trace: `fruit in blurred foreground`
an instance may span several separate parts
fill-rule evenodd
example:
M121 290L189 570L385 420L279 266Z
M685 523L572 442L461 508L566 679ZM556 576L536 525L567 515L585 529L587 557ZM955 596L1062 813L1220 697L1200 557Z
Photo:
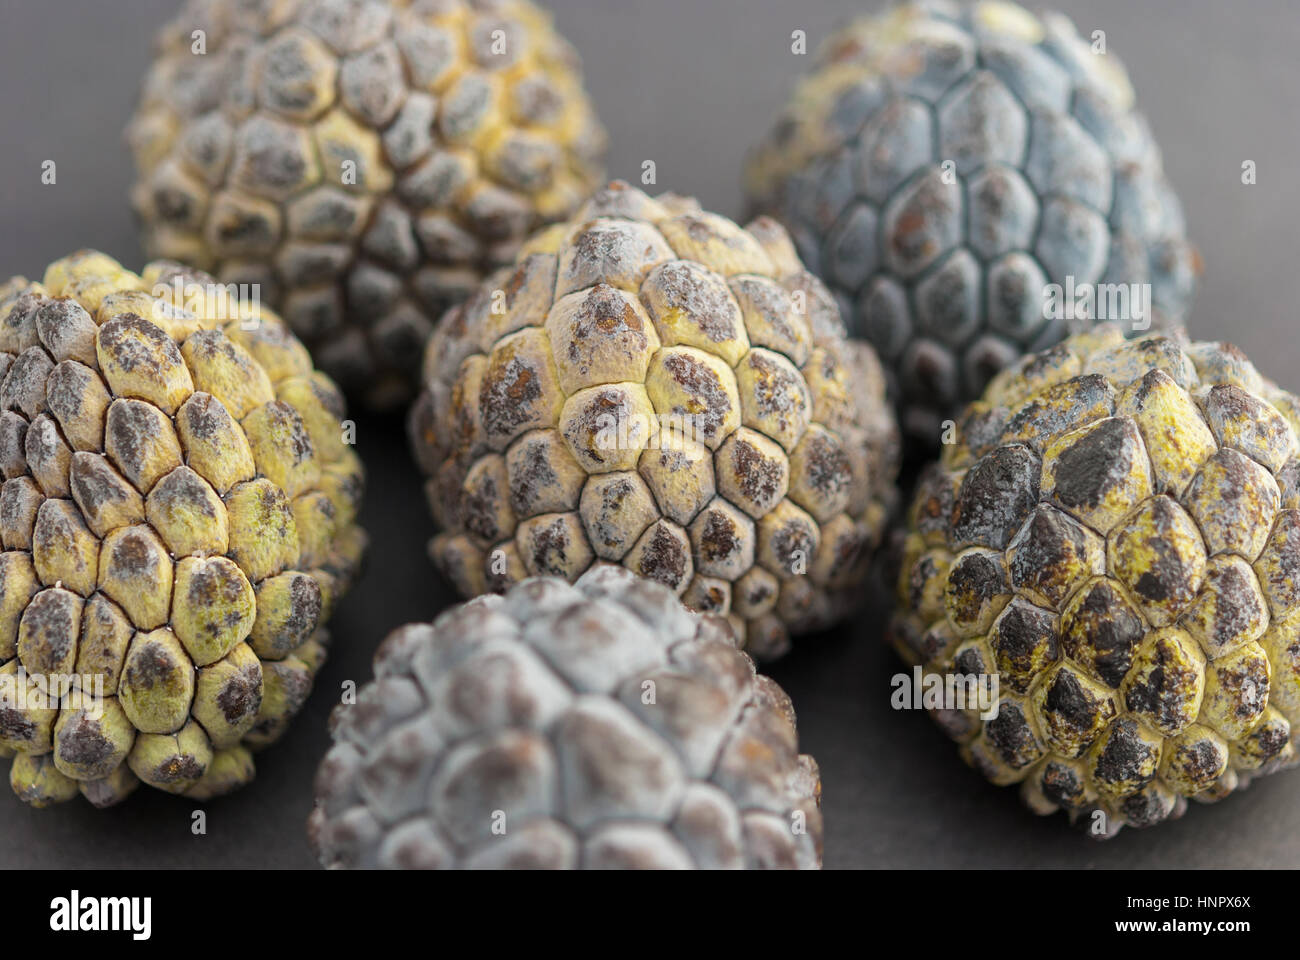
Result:
M590 571L574 583L541 577L455 607L429 625L410 625L392 633L375 658L376 679L361 690L355 703L334 708L334 744L321 765L308 833L322 864L329 867L452 868L814 868L820 866L822 834L817 765L798 751L793 709L780 687L755 671L724 620L688 613L669 590L612 565Z

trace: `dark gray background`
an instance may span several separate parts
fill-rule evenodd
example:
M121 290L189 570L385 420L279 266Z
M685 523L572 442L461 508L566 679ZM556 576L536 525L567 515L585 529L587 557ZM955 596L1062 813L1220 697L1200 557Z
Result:
M921 715L890 710L888 681L899 665L879 641L884 602L878 597L873 611L830 636L810 639L770 670L795 699L804 747L822 763L827 867L1300 867L1300 774L1268 778L1212 809L1195 805L1183 820L1098 845L1066 828L1064 817L1036 818L1021 808L1013 790L993 788L961 764L949 742ZM1127 65L1186 207L1190 230L1208 264L1190 326L1194 336L1233 340L1248 351L1267 375L1300 387L1295 315L1300 89L1300 9L1290 0L1069 0L1057 4L1087 33L1100 28ZM428 618L452 600L448 589L430 569L422 547L430 527L399 423L361 420L357 439L371 479L363 517L373 543L367 575L334 616L334 650L308 706L283 741L259 756L257 782L237 794L208 804L208 835L190 835L192 803L143 788L121 807L99 812L80 800L44 811L30 810L0 786L0 867L312 866L303 836L314 770L328 743L326 716L344 679L368 679L370 655L388 630L404 622ZM809 60L789 54L791 30L806 29L812 45L845 16L880 6L864 0L550 0L559 26L583 55L590 88L611 135L611 175L635 180L645 159L657 162L660 188L698 195L705 206L736 217L742 212L738 174L746 149L760 136ZM98 247L136 268L142 261L125 198L132 172L120 133L133 105L155 27L180 6L177 0L4 0L0 12L0 273L39 277L48 261L80 247ZM58 185L40 185L41 162L58 163ZM1258 185L1239 183L1244 159L1258 164Z

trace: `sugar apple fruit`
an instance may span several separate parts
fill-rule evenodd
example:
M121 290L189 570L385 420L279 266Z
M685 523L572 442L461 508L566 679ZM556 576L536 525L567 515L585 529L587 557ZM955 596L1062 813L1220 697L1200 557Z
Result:
M962 4L939 1L903 4L881 16L857 20L832 36L766 141L751 155L747 184L755 209L776 215L790 229L804 262L831 287L853 334L866 337L881 354L910 450L931 455L939 445L943 423L980 395L989 377L1027 351L1038 351L1097 318L1128 322L1130 335L1181 328L1199 263L1185 236L1184 218L1122 65L1113 53L1082 39L1062 14L1034 15L1005 1ZM1138 309L1133 291L1149 293L1150 310Z
M356 572L365 539L355 520L363 483L361 464L344 441L342 397L328 378L313 369L309 354L271 311L223 297L211 278L162 261L135 275L102 253L84 251L49 265L41 283L16 278L0 286L0 756L13 758L10 781L19 797L37 807L83 794L98 807L117 803L142 782L166 791L203 799L236 788L253 777L251 751L276 739L302 705L324 656L324 622Z
M783 229L766 218L743 228L678 196L654 198L618 181L593 196L571 221L545 229L525 245L515 266L501 270L442 320L427 347L424 390L409 419L412 440L440 532L431 543L431 556L465 596L503 588L530 575L553 575L573 580L595 562L618 563L669 586L693 609L729 616L748 651L765 658L784 652L789 635L840 620L858 599L861 575L887 517L897 463L897 435L878 363L868 345L846 341L839 316L823 285L801 266Z
M610 564L589 571L572 585L557 578L529 579L500 596L487 595L452 609L429 625L410 625L392 633L375 658L376 679L361 690L354 705L336 706L332 721L335 742L320 768L308 835L323 865L331 867L467 868L815 868L821 865L820 778L813 758L799 754L791 701L773 681L757 673L724 620L688 613L670 590Z
M1037 813L1065 809L1100 835L1182 814L1188 797L1210 801L1295 760L1295 733L1300 717L1300 400L1265 380L1238 348L1204 341L1185 345L1162 336L1127 342L1115 326L1101 325L1002 371L963 416L956 439L920 482L910 518L892 633L897 648L927 676L996 678L999 698L981 718L955 701L936 705L935 715L969 763L997 784L1020 783L1023 799Z
M374 409L399 408L413 397L420 350L434 322L449 304L467 295L490 270L511 261L519 244L537 225L567 217L602 180L604 135L583 88L578 58L539 8L523 0L193 0L158 35L155 59L129 133L139 175L132 195L148 252L211 271L224 281L256 283L330 375L353 397Z

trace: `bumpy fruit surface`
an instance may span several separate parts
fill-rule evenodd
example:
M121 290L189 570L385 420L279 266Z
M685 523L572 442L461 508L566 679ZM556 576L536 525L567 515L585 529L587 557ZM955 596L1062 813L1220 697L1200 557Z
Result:
M520 242L539 225L567 217L600 181L605 138L584 92L577 57L539 9L525 0L193 0L158 36L156 55L130 135L139 175L133 196L149 254L192 264L228 281L256 283L329 374L351 395L374 409L400 406L413 396L420 351L440 313L475 287L487 272L511 260Z
M1147 826L1183 812L1187 798L1216 801L1256 776L1293 763L1300 712L1300 527L1300 400L1263 379L1239 349L1220 343L1181 344L1163 337L1127 342L1117 328L1103 324L1002 372L961 419L958 440L922 479L911 515L892 636L902 655L929 675L997 677L999 697L990 720L949 701L933 713L970 763L997 784L1020 783L1026 804L1039 813L1064 808L1095 832L1108 836L1124 825Z
M308 835L325 867L452 868L817 868L821 861L820 783L816 763L798 750L793 708L780 686L756 672L725 621L688 612L668 589L612 565L585 573L574 585L555 578L536 578L454 608L429 625L410 625L392 633L375 658L376 679L361 690L355 703L334 708L334 743L319 771Z
M1077 316L1129 322L1129 333L1180 329L1194 288L1196 257L1185 238L1181 209L1163 174L1160 155L1135 101L1125 70L1110 50L1096 52L1059 13L1038 18L1010 2L957 3L906 3L882 16L856 21L828 39L814 72L802 81L781 119L750 161L747 184L756 209L777 215L791 230L802 258L835 292L851 332L872 342L887 368L903 431L917 451L936 450L943 423L979 395L990 377L1025 353L1051 346L1070 332L1065 301L1079 308ZM1139 310L1129 295L1108 284L1150 284L1150 311ZM1060 286L1057 310L1048 285Z
M0 286L0 756L14 757L10 781L20 798L38 807L82 794L99 807L123 800L140 783L201 799L232 790L253 778L252 751L276 739L302 705L325 654L324 622L355 574L365 541L355 521L363 484L361 464L344 440L342 397L329 379L314 369L306 350L271 311L225 297L211 278L167 262L152 263L138 276L101 253L83 251L50 265L41 283L16 278Z
M832 624L858 600L856 588L886 519L897 461L897 437L878 364L868 345L846 341L838 313L824 286L801 266L783 229L765 218L744 229L682 197L650 197L617 181L596 194L571 221L544 230L525 245L516 264L495 274L469 300L446 314L427 347L424 390L409 423L440 534L430 543L433 559L466 597L503 588L528 576L551 575L573 580L596 562L618 563L672 588L693 609L729 616L749 651L764 658L784 651L789 634Z

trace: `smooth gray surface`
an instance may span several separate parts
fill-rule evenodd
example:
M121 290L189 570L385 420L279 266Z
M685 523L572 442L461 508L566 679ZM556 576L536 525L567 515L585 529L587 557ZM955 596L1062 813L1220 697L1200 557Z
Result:
M953 748L925 717L890 710L888 681L899 665L880 642L880 609L833 634L811 640L769 671L790 691L799 712L803 745L822 763L829 867L1133 867L1300 867L1300 774L1272 776L1213 809L1195 805L1182 821L1098 845L1066 829L1063 817L1035 818L1020 807L1013 791L990 787L958 761ZM1057 4L1087 32L1100 28L1127 64L1207 266L1190 326L1195 336L1232 340L1247 350L1267 375L1300 387L1294 300L1300 104L1300 8L1291 0L1078 0ZM303 836L314 770L329 741L324 722L342 681L369 678L369 657L386 632L402 622L430 617L452 599L424 559L428 522L398 424L361 420L358 441L372 484L363 519L374 539L368 574L334 617L334 650L308 706L283 741L258 757L259 779L242 793L208 804L208 835L190 834L191 803L143 789L116 810L98 811L79 801L44 811L31 811L0 787L0 867L159 866L307 867L312 864ZM636 179L645 159L657 162L660 188L698 195L705 206L737 217L742 208L738 174L744 153L768 125L808 60L789 54L790 31L803 28L814 45L843 16L880 6L852 0L551 0L558 24L581 52L598 109L612 136L610 175ZM0 18L0 274L40 275L48 261L80 247L99 247L135 267L142 261L125 199L131 168L121 135L145 68L153 28L180 5L176 0L5 0ZM40 185L41 162L58 163L58 185ZM1258 185L1240 184L1242 160L1258 163Z

